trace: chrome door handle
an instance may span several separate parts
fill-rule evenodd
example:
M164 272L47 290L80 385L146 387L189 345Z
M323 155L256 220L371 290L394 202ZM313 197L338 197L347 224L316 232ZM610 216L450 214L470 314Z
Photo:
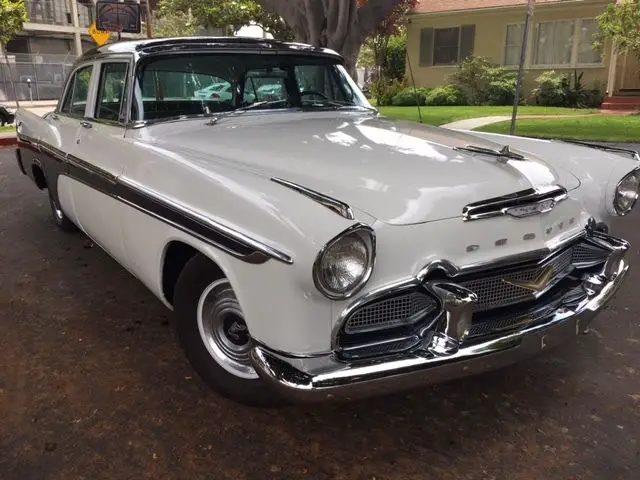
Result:
M92 123L85 121L81 121L80 124L82 127L87 128L92 128Z

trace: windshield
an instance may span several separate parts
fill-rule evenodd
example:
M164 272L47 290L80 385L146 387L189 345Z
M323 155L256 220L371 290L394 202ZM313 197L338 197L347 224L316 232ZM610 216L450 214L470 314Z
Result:
M208 115L239 110L335 108L372 108L362 93L343 67L333 59L317 56L303 55L215 54L185 54L155 56L141 61L136 72L135 97L132 106L132 119L140 121L158 120L185 116Z

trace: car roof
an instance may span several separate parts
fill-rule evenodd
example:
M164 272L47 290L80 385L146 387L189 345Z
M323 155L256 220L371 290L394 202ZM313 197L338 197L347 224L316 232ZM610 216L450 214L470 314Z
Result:
M298 52L308 54L331 56L342 59L340 55L333 50L300 43L260 38L235 36L231 37L201 36L197 37L177 37L123 41L119 41L91 48L78 58L78 62L91 60L95 58L116 54L132 54L139 56L147 54L171 51L198 50L206 49L210 50L241 51L268 51L288 53Z

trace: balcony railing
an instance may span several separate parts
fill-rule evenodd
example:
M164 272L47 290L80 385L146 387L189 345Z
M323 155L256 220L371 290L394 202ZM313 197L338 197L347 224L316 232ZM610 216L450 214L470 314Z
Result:
M73 26L71 10L68 0L25 0L29 21L33 23L49 25L68 26ZM93 7L77 2L78 18L80 27L87 28L90 26L94 19Z

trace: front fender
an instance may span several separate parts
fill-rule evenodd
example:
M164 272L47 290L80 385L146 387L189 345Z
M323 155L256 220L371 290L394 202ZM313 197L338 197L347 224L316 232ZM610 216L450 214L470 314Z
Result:
M291 264L274 259L261 263L250 263L192 237L178 230L141 216L137 211L130 210L124 216L125 237L133 244L127 247L132 265L146 257L155 264L154 275L161 275L162 252L168 242L175 240L190 244L217 263L230 280L238 297L252 335L257 340L275 349L302 355L325 353L330 349L333 302L322 295L313 284L312 267L318 253L329 240L358 221L370 224L373 219L354 209L356 220L349 220L309 198L267 178L223 164L212 166L211 157L207 159L207 169L196 156L184 156L148 144L132 142L133 161L128 162L122 181L132 181L178 201L199 215L204 216L287 254L292 260ZM146 255L149 244L139 245L140 235L153 242L153 260ZM162 282L160 277L155 283L157 293Z

